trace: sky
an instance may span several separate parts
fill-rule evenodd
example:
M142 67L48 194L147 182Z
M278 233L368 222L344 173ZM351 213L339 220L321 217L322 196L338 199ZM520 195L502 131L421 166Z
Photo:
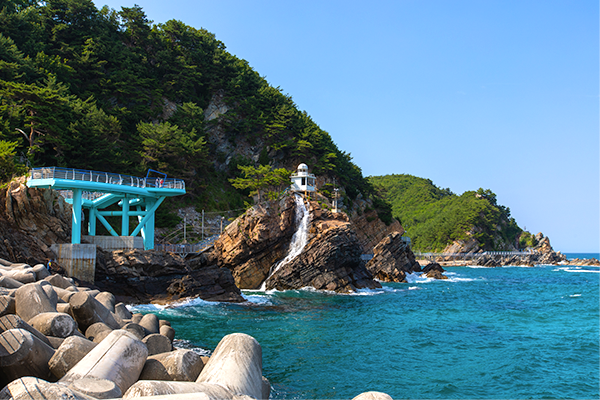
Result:
M174 19L215 34L231 54L245 60L273 86L291 96L299 109L306 111L321 128L328 132L340 149L350 153L364 175L409 174L433 180L436 185L460 194L467 190L490 189L497 195L498 203L508 207L522 229L548 236L555 250L565 252L600 252L599 4L597 0L558 1L548 0L398 0L394 1L320 0L287 1L275 0L93 0L98 9L105 5L117 10L139 4L155 24Z

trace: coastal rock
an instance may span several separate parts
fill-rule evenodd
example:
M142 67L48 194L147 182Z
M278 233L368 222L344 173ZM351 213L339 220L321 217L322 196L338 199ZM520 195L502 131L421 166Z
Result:
M130 303L157 301L167 302L186 297L199 297L204 300L211 301L239 302L244 301L240 291L236 286L230 271L225 268L220 268L216 265L216 258L202 254L185 260L177 254L154 251L131 250L108 252L99 250L96 272L96 286L103 290L111 291L115 296L115 300Z
M361 250L356 236L349 223L343 223L317 234L309 241L301 254L287 264L278 269L266 282L267 289L287 290L298 289L309 286L319 290L325 290L339 292L349 292L364 288L378 288L382 286L372 279L372 275L367 270L364 263L361 259Z
M374 254L372 259L367 263L366 268L373 276L376 279L387 282L405 282L406 274L421 269L413 254L408 243L403 240L401 232L395 232L388 235L381 241L377 244L373 250Z
M54 243L69 243L71 228L71 207L57 192L50 189L44 189L28 188L25 184L27 178L23 177L9 183L6 189L0 191L0 258L17 261L33 265L55 258L49 247Z
M442 279L447 279L449 278L442 273L446 271L441 267L441 265L437 263L431 263L422 268L422 276L425 276L429 278L444 280Z
M283 257L295 229L294 223L295 203L292 195L279 202L270 202L262 203L253 207L228 226L215 244L215 253L217 257L219 266L227 268L231 270L237 286L242 289L254 289L259 288L262 282L267 278L270 268L275 262Z

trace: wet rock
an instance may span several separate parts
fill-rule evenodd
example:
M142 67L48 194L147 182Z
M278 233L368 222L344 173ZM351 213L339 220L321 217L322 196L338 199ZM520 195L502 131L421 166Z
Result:
M449 278L442 273L446 271L441 267L441 265L437 263L431 263L422 268L422 276L425 276L429 278L436 279L447 279Z
M375 279L386 282L406 282L405 278L407 273L410 273L420 268L412 252L408 243L403 240L400 232L395 232L386 236L382 241L377 244L373 250L374 254L372 259L368 262L366 268L372 274Z

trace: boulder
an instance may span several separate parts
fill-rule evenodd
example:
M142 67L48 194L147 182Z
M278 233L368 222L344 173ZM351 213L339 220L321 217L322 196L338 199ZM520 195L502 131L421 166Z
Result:
M147 358L139 380L181 381L186 381L195 382L204 366L201 356L190 350L182 349L178 349L173 351L152 355Z
M449 278L442 273L446 271L441 267L441 265L437 263L431 263L422 268L422 276L426 276L426 277L434 279L447 279Z

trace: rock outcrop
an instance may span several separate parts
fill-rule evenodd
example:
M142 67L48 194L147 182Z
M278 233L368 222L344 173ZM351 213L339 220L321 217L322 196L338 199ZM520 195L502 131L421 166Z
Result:
M395 232L388 235L375 246L373 257L367 264L367 268L375 279L386 282L405 282L406 273L410 273L414 271L420 271L420 266L410 248L410 244L403 240L401 232Z
M362 250L358 239L346 215L342 213L335 214L327 210L321 208L318 202L311 201L309 205L310 223L308 241L302 253L288 263L280 267L266 282L266 288L280 290L297 289L305 287L312 287L319 290L326 290L338 292L349 292L363 288L377 288L382 286L372 279L372 275L367 270L364 263L361 259Z
M219 266L231 270L237 286L242 289L257 289L266 278L272 265L284 257L286 251L295 229L294 223L295 203L292 197L286 197L283 201L262 203L253 207L228 226L214 245L215 253Z
M103 290L110 290L115 293L118 300L139 303L154 301L168 302L185 297L198 297L210 301L242 302L244 300L229 270L216 266L216 259L210 255L201 254L186 261L177 254L154 251L130 250L122 250L107 252L99 250L98 254L96 274L96 286Z
M33 265L55 258L49 247L55 243L70 243L71 219L71 208L57 192L49 189L28 188L25 184L27 178L23 177L9 183L6 189L0 191L0 258L8 259Z
M307 243L301 254L276 271L266 282L266 289L275 288L279 290L297 289L309 286L319 289L341 292L346 292L361 288L380 287L378 283L373 280L360 257L362 253L360 243L346 215L342 213L335 214L321 207L317 201L310 201L309 206L310 220ZM258 289L269 275L271 268L286 256L295 228L296 206L292 195L279 202L264 203L254 207L227 227L223 235L215 244L215 254L218 260L218 265L230 269L238 286L243 289Z
M422 268L422 276L425 276L429 278L436 279L447 279L449 278L442 273L446 271L441 267L441 265L437 263L431 263Z

